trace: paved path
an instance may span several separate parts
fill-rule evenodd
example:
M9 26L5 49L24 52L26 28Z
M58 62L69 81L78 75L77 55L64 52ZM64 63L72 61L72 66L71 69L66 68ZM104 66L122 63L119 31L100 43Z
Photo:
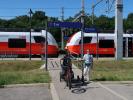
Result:
M133 96L133 84L105 84L97 82L92 82L89 84L83 85L85 86L80 85L80 83L76 84L78 83L73 84L73 87L70 91L67 86L66 88L65 86L65 82L60 82L59 79L60 66L59 61L59 57L57 60L57 58L55 59L49 59L48 61L48 65L50 74L52 77L52 81L54 90L55 98L52 99L55 100L132 100ZM75 75L77 75L81 76L81 71L74 66L72 67L74 68L73 70Z
M82 87L81 82L73 83L73 86L71 90L68 89L68 87L65 87L65 82L60 82L59 79L60 65L59 63L60 59L58 58L49 58L48 61L48 69L52 77L52 81L50 89L52 90L50 91L48 87L41 86L37 86L33 87L34 86L24 87L18 87L10 88L12 87L4 88L0 88L0 100L53 100L51 99L56 100L133 100L133 86L132 81L129 85L129 83L120 84L116 83L108 83L96 82L92 82L83 86ZM81 76L81 70L77 69L74 65L73 68L73 69L75 76L77 75ZM51 96L52 93L52 98Z
M48 86L38 85L32 86L28 85L24 86L22 85L20 86L16 85L16 86L14 85L13 87L11 86L12 87L0 88L0 100L52 100L52 95L51 97L50 89L48 89Z

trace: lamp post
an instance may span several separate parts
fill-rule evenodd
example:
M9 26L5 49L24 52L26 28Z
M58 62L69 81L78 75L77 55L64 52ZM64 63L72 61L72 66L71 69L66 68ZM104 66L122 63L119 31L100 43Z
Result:
M48 70L47 66L48 62L48 58L47 60L48 57L48 53L47 55L48 51L47 52L48 48L48 31L47 33L48 29L47 25L48 27L47 23L48 23L46 20L46 29L45 27L46 32L45 35L46 33L45 44L45 70L47 71Z
M32 26L31 23L32 17L33 12L32 11L31 8L29 12L30 16L29 20L30 22L30 39L29 43L30 41L29 46L29 60L31 60L31 55L32 57L31 52L32 54L31 49L32 49L31 46L31 36L32 28L31 30Z
M83 59L84 49L84 39L83 41L84 35L84 0L82 0L82 4L81 15L81 21L82 25L81 32L81 59ZM82 64L82 81L84 84L84 77L83 72L84 68L83 67L83 62Z
M61 28L61 49L64 50L64 30L65 29ZM63 23L64 19L64 7L62 7L61 10L61 20Z

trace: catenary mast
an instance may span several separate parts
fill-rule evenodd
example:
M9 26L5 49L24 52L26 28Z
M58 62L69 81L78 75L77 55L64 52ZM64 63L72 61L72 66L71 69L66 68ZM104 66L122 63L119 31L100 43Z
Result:
M116 46L115 59L117 60L121 60L123 57L123 0L116 0L115 9L115 48Z

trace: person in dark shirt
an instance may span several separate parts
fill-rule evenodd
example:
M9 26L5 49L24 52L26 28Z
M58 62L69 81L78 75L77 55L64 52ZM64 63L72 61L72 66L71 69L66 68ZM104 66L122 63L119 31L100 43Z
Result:
M68 67L70 67L71 71L71 72L73 76L74 77L72 69L72 65L71 56L69 52L61 59L62 61L61 67L62 71L62 72L63 77L66 73Z

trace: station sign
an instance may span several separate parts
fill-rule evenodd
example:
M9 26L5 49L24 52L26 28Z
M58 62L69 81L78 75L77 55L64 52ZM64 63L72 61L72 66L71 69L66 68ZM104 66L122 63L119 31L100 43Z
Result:
M89 28L84 28L84 32L89 33L97 33L97 29L95 27L91 27Z
M48 27L52 27L61 28L81 28L82 27L82 23L78 22L48 22Z

